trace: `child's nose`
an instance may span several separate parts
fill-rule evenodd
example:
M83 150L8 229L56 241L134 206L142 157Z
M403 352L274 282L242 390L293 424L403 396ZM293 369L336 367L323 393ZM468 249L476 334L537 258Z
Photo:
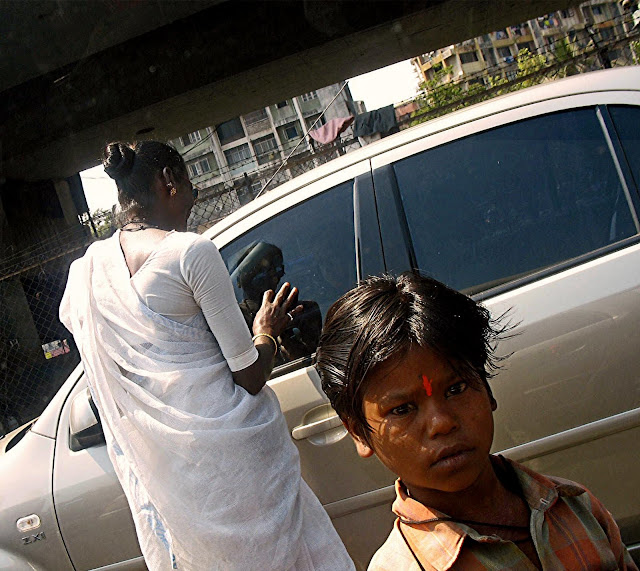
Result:
M446 401L439 403L435 399L431 399L425 411L427 436L431 439L449 434L457 429L459 424L456 414L447 405Z

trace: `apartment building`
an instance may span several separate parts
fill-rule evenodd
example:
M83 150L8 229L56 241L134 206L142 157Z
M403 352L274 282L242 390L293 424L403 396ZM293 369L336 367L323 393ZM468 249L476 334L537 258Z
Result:
M311 139L304 136L320 117L314 128L318 128L332 119L352 115L353 101L348 87L342 82L281 101L266 107L229 120L216 126L205 127L170 141L184 157L191 182L201 190L201 200L222 198L214 201L204 219L192 224L199 227L205 222L214 221L254 198L283 160L294 151L293 158L306 154L311 155L314 150ZM287 171L283 178L279 178L278 183L292 176L291 172ZM350 127L343 136L348 138L352 133Z
M518 53L525 48L532 54L550 55L554 53L560 44L569 45L573 53L580 53L588 47L620 37L629 32L630 26L620 2L616 0L588 0L574 7L552 13L453 45L412 58L412 62L421 82L460 82L466 87L474 83L486 83L489 77L500 77L508 80L515 79L518 70L517 61ZM608 49L609 64L621 56L620 49ZM449 73L441 73L449 68Z

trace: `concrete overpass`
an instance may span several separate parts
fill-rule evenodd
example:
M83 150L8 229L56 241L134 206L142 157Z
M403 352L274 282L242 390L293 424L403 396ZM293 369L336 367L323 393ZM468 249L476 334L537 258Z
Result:
M574 4L575 0L335 0L326 2L314 0L90 0L75 2L63 0L10 0L0 3L0 133L2 164L0 183L8 179L26 181L66 178L96 163L102 146L109 140L148 137L165 140L206 125L212 125L257 108L435 49Z

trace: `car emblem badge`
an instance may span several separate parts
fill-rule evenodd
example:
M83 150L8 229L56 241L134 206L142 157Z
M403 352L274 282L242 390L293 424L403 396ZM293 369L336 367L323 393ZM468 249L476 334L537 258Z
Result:
M25 545L33 543L37 541L46 539L44 532L40 532L40 533L26 537L22 537L22 543Z

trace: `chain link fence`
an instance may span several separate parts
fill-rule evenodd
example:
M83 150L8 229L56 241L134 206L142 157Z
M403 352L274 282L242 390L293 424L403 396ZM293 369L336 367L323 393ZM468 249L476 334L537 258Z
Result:
M72 260L82 255L93 238L85 226L80 225L61 234L55 234L35 245L18 252L6 248L0 262L0 437L40 414L46 405L80 360L72 337L58 319L58 310L66 282L68 268Z
M201 233L237 209L251 201L259 194L270 191L290 180L361 146L357 139L342 139L330 144L320 145L313 151L305 151L295 155L285 163L281 162L274 163L258 171L253 172L250 176L238 178L234 183L220 184L203 190L191 213L188 223L188 230Z

